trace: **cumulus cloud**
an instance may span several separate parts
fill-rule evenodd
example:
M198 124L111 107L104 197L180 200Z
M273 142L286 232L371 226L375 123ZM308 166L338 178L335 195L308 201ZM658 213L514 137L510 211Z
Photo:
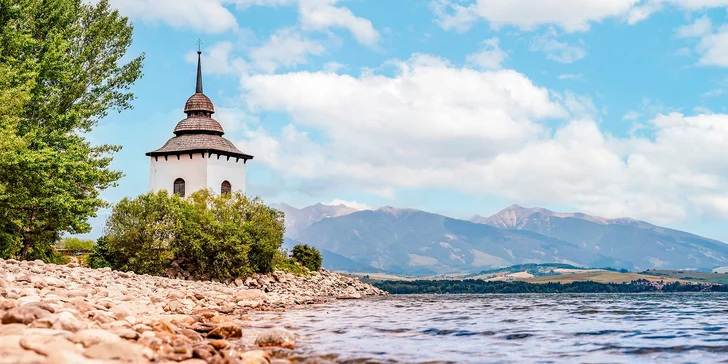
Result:
M474 2L469 2L454 0L437 0L433 8L439 24L445 29L462 29L472 23L477 15L486 20L492 28L498 29L506 25L516 26L524 30L532 30L542 25L552 25L557 26L567 32L588 31L592 22L598 22L610 17L625 16L641 0L604 0L594 1L572 0L478 0Z
M379 38L379 33L373 26L370 20L354 15L349 8L341 6L337 6L338 0L234 0L240 8L244 8L250 6L267 6L298 5L301 25L304 29L317 30L325 30L332 27L344 28L351 32L357 41L363 44L370 45L376 44Z
M572 63L585 57L587 53L583 46L583 42L580 41L581 45L574 45L557 39L558 35L555 29L552 28L544 34L535 37L531 45L531 50L544 52L547 56L547 58L561 63Z
M250 57L257 67L266 72L274 72L280 67L293 68L300 64L306 64L308 55L320 55L327 49L318 41L307 38L297 30L292 28L282 28L272 35L266 43L250 52Z
M124 15L138 21L152 24L159 23L164 23L176 28L187 28L202 32L217 33L237 29L237 22L231 12L225 8L222 0L110 0L110 4ZM99 0L85 0L91 3L97 3Z
M233 56L234 45L230 42L224 41L213 44L211 47L206 47L202 55L203 71L207 74L214 74L221 75L233 73L239 74L245 72L250 68L246 61L239 57ZM191 51L185 56L185 60L189 63L197 63L197 52Z
M589 30L592 24L604 21L605 19L614 18L625 21L629 24L634 24L644 20L655 13L670 7L690 12L719 7L728 7L728 0L601 0L597 1L567 0L434 0L430 3L437 22L443 29L462 31L469 29L476 20L481 18L488 22L492 28L497 29L507 25L513 26L529 31L545 25L557 27L569 33Z
M496 37L489 39L482 42L482 47L477 52L470 54L466 57L468 64L484 69L498 69L502 68L501 63L507 58L508 54L499 47L499 38Z
M437 57L416 55L406 61L395 62L399 68L395 76L367 72L358 77L321 72L299 72L275 75L254 75L244 80L245 96L253 110L283 112L290 115L292 122L276 134L258 125L249 127L239 142L239 146L256 154L256 159L283 177L307 182L317 186L342 186L392 197L401 189L454 188L468 193L495 196L530 205L565 203L586 212L610 216L633 216L660 222L676 222L697 211L720 211L720 206L710 196L722 197L728 177L728 149L723 147L728 135L728 115L704 115L688 116L678 113L660 114L647 123L651 138L617 138L603 132L589 111L594 104L579 95L560 94L538 86L522 74L511 70L476 70L457 67ZM551 119L563 120L559 127L549 129L544 122Z

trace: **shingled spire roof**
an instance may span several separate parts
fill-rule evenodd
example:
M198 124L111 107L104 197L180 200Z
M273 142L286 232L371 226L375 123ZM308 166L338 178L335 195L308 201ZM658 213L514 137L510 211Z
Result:
M188 117L178 123L174 130L175 137L171 138L162 148L145 154L149 156L161 156L200 153L217 154L246 160L254 157L243 153L236 148L233 143L222 137L224 131L221 125L211 117L214 112L214 106L210 99L203 93L203 87L201 65L201 51L198 51L197 77L195 93L186 102L184 110Z

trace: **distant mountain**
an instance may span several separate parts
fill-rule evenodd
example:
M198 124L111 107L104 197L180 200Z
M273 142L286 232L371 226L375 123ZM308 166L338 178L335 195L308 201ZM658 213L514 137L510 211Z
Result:
M728 244L632 219L607 219L579 213L558 213L539 208L529 209L514 205L490 217L474 217L472 221L460 220L418 210L384 207L374 211L353 211L349 208L329 210L325 205L315 205L308 208L293 210L293 228L287 231L288 238L307 243L331 254L339 269L360 271L369 268L397 274L426 275L454 272L477 272L490 268L533 263L560 263L586 267L608 267L638 270L659 268L666 269L710 269L721 266L728 266Z
M303 229L314 223L326 218L342 216L358 211L359 210L343 205L326 205L320 203L299 209L284 203L280 204L272 204L271 207L278 209L284 212L285 218L286 235L289 236L295 235L298 230Z
M641 221L629 218L608 219L579 213L558 213L542 208L525 208L517 205L513 205L487 218L477 220L477 222L501 228L529 231L576 244L584 249L597 251L609 257L631 262L632 266L625 266L630 269L672 268L676 269L693 268L712 268L724 265L728 262L728 245L721 242L681 231L660 227Z
M357 262L391 273L425 275L453 272L480 271L487 267L532 263L552 262L578 265L597 266L620 265L619 261L602 255L597 251L581 249L578 245L527 231L507 230L417 210L386 207L375 211L361 211L334 218L324 219L298 231L293 238L321 249L328 250Z

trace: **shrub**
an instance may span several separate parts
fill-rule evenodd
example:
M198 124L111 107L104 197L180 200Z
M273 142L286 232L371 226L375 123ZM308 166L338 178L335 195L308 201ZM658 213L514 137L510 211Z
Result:
M278 250L275 255L272 262L274 269L283 271L299 275L304 274L308 274L309 270L296 261L288 255L287 251L283 250Z
M96 250L88 263L92 266L102 266L106 263L114 269L131 270L141 274L162 274L173 261L194 276L203 276L223 280L233 279L257 272L264 273L272 271L274 255L283 242L283 216L281 212L266 206L259 198L249 199L240 193L217 195L208 190L201 190L184 199L163 191L142 195L134 199L124 199L115 206L108 220L103 245L100 241Z
M322 257L319 251L315 248L305 244L303 245L297 245L293 247L292 254L292 258L307 268L312 271L318 271L321 267L322 261Z
M95 243L93 240L76 238L75 237L63 238L58 244L57 242L57 247L61 249L72 250L79 250L90 251L94 249Z

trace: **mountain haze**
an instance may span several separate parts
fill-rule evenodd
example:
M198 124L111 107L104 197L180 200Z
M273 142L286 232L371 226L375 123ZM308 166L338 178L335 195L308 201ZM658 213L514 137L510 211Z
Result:
M517 205L511 206L489 217L473 217L472 221L460 220L419 210L384 207L374 211L361 211L339 206L318 205L293 210L287 217L287 224L295 228L286 230L288 238L315 246L331 256L336 268L324 261L324 266L334 269L358 271L375 270L399 274L426 275L456 272L476 272L486 268L531 263L564 263L578 266L626 268L631 270L654 269L709 269L728 265L728 245L718 241L628 218L608 219L581 213L560 213L541 208L525 208Z

